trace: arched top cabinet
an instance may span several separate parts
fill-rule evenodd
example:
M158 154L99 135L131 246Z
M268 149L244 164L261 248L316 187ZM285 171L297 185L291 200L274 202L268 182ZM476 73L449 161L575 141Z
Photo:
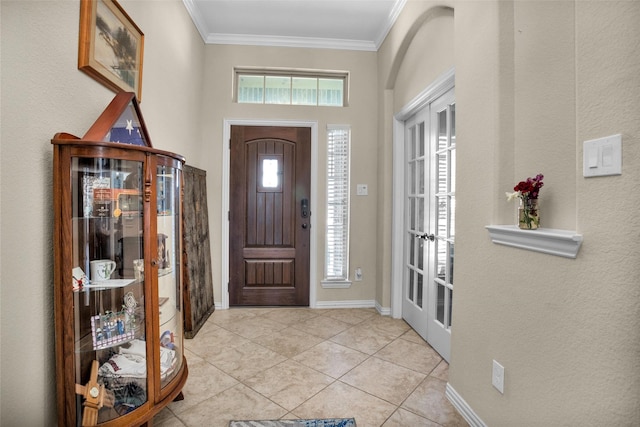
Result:
M98 425L103 426L132 426L145 424L167 404L180 396L188 374L183 344L182 251L182 156L153 148L134 93L118 93L82 139L66 133L56 134L52 140L54 152L53 181L54 207L54 276L58 426Z

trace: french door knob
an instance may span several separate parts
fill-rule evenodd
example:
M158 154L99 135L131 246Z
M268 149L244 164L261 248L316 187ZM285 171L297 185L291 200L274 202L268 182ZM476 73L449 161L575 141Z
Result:
M424 233L426 234L418 235L418 237L424 240L429 240L433 242L435 240L435 236L436 235L432 234Z

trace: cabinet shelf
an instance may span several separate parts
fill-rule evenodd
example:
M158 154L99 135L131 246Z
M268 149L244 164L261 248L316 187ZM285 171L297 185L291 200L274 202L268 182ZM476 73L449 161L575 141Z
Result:
M527 250L558 256L570 258L576 258L584 237L574 231L554 229L542 228L535 230L524 230L514 225L490 225L486 227L489 232L491 239L494 243Z

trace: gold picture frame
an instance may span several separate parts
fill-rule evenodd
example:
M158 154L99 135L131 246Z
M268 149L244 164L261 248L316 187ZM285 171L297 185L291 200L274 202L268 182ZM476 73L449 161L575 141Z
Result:
M80 7L80 22L78 68L107 87L117 92L123 91L136 93L137 100L141 102L142 77L144 42L144 35L141 31L116 0L81 0Z

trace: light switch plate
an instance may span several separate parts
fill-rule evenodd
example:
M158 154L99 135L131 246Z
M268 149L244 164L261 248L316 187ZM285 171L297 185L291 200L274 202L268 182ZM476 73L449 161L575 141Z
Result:
M622 144L621 133L606 137L583 142L583 176L587 177L618 175L622 174Z
M358 196L364 196L368 195L368 188L367 184L357 184L356 190Z

